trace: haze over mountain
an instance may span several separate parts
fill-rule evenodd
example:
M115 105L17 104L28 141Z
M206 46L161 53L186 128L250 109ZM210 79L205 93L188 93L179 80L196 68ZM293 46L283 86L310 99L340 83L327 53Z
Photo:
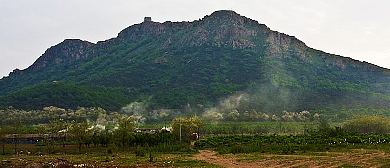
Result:
M330 54L307 47L305 43L294 37L271 30L267 26L249 18L241 16L233 11L221 10L194 22L170 22L158 23L146 18L144 22L129 27L121 31L116 38L95 43L74 39L68 39L50 48L29 67L23 70L14 70L9 76L0 79L0 107L5 108L9 106L25 109L37 109L52 105L64 108L75 108L79 106L98 106L110 110L117 110L134 101L145 102L149 109L169 108L184 109L188 107L200 109L217 105L219 101L231 96L237 96L237 101L241 101L242 109L254 109L269 112L311 110L334 113L345 107L354 108L372 108L386 110L390 107L390 71L375 65L345 57Z

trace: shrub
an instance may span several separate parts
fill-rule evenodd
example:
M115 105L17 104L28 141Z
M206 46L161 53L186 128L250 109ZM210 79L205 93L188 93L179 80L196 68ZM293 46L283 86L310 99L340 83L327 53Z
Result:
M359 133L370 134L384 134L389 132L390 121L388 118L379 116L363 116L358 118L352 119L347 121L342 124L342 128L343 128L350 131L354 131Z
M138 146L135 148L134 154L135 152L136 156L143 157L145 157L147 152L145 149L145 148Z

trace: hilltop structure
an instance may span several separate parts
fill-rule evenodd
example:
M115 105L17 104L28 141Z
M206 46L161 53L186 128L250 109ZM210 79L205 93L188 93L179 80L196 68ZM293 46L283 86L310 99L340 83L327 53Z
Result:
M144 17L144 22L151 22L152 21L151 17Z

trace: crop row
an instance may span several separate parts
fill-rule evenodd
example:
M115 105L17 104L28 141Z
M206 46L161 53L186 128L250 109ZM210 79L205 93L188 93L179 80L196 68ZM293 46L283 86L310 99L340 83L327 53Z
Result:
M211 148L225 146L249 145L272 144L295 144L299 145L318 144L328 145L337 144L379 144L390 143L390 135L353 135L334 137L327 137L311 135L265 135L241 136L237 135L235 136L220 136L208 137L205 139L195 142L195 147L202 148Z

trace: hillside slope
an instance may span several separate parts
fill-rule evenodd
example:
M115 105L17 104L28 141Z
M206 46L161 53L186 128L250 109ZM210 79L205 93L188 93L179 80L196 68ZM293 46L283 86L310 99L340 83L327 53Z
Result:
M121 97L121 103L116 103L119 99L108 103L92 103L94 105L113 110L119 109L132 101L146 101L149 109L168 108L178 109L213 106L220 100L230 96L245 93L248 101L241 103L241 110L253 109L270 112L309 110L324 110L328 112L336 112L342 107L372 107L385 109L389 108L390 92L390 70L349 58L330 54L307 47L303 42L294 37L271 30L266 26L232 11L217 11L194 22L167 22L161 23L148 21L128 27L120 32L117 37L96 44L80 40L66 40L59 44L50 48L32 65L24 70L15 70L7 77L0 80L0 106L4 108L10 106L17 108L37 109L47 105L38 101L42 99L39 88L46 87L54 82L75 87L90 88L96 86L106 89L91 89L95 92L107 89L122 90L117 92L112 92L112 97ZM63 96L62 101L51 105L67 108L75 108L75 101L69 96ZM55 92L60 97L69 91ZM111 102L116 105L108 107Z

